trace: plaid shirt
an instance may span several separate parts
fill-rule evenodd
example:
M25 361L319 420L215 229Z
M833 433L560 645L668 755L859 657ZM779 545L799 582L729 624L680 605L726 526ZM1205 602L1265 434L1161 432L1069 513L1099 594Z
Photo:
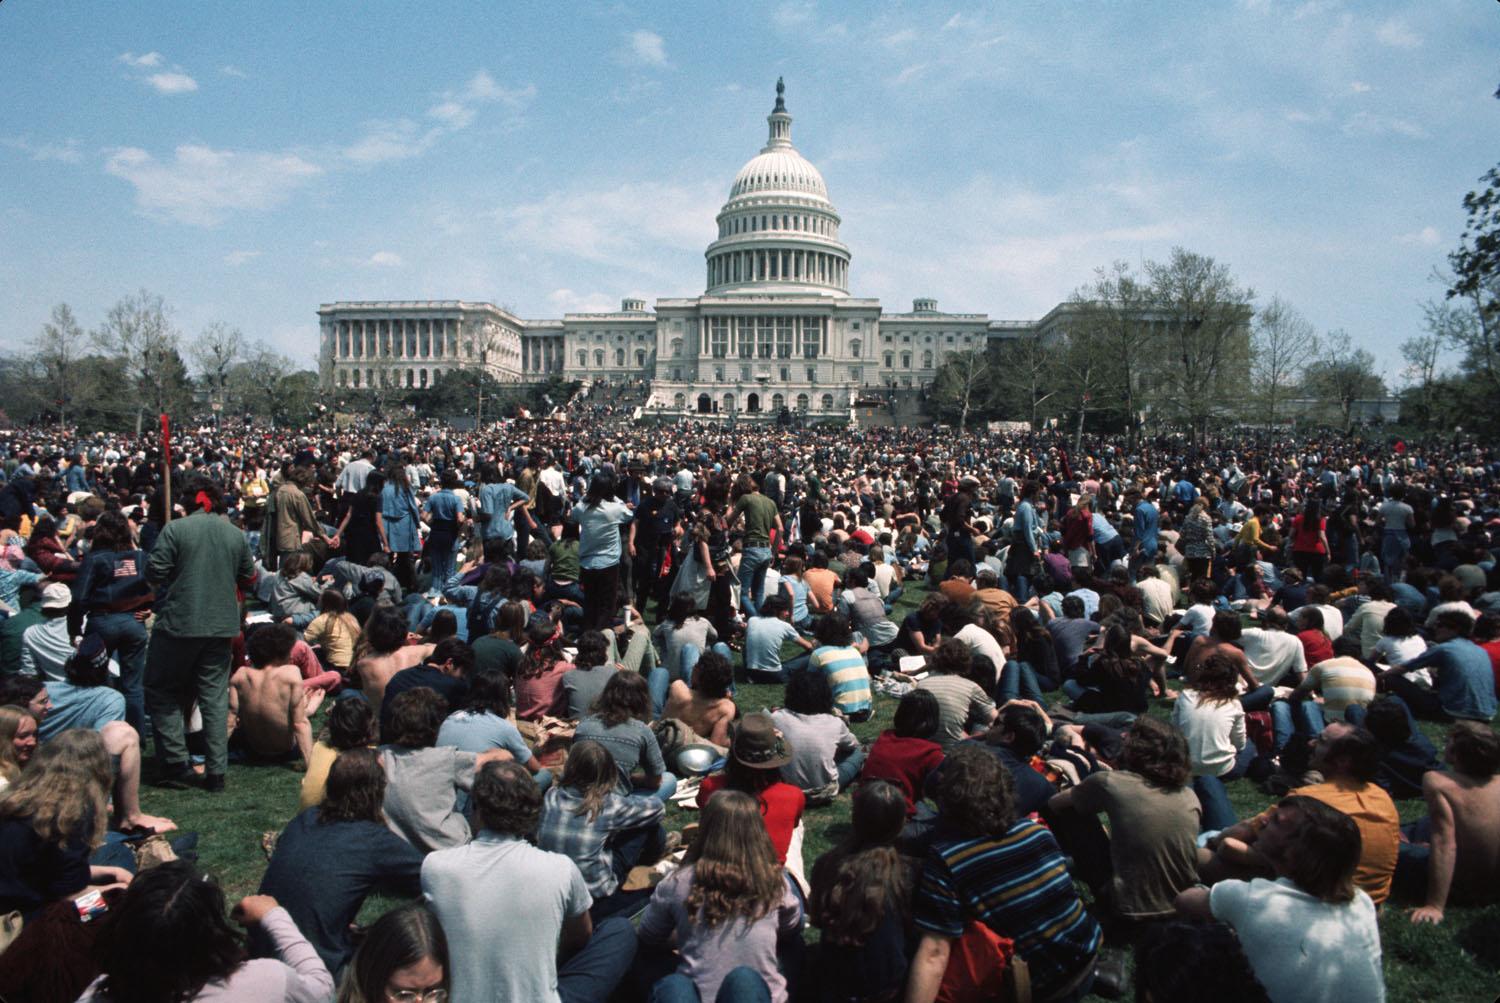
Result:
M546 792L536 843L542 849L566 855L577 864L595 901L613 893L620 882L614 870L610 840L625 831L659 823L664 814L664 804L654 796L607 794L596 819L590 820L586 812L580 813L582 798L574 789L557 785Z

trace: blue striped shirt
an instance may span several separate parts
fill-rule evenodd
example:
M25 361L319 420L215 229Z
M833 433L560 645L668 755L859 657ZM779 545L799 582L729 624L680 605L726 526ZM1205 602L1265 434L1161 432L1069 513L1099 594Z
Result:
M847 715L862 713L872 709L872 694L870 677L863 657L858 650L852 647L819 646L811 654L808 668L823 672L827 678L837 708Z
M1017 953L1027 962L1038 998L1045 998L1067 987L1094 959L1102 938L1100 926L1084 907L1074 887L1064 857L1049 829L1022 818L1003 837L949 841L938 838L925 862L915 909L915 922L920 929L954 939L962 934L966 921L979 920L1000 936L1014 940Z

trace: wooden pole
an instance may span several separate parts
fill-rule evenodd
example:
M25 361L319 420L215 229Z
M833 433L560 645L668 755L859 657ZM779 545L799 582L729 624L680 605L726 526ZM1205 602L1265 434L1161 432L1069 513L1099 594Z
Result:
M172 503L171 464L171 443L169 417L165 414L160 414L160 421L162 440L164 489L164 525L170 522L173 510Z

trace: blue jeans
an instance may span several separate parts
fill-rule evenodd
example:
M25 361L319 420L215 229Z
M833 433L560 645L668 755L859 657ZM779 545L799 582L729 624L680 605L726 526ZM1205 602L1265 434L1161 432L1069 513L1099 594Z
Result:
M1388 581L1397 581L1403 572L1407 556L1411 548L1410 537L1405 530L1387 530L1382 534L1381 549L1381 563Z
M1201 811L1200 831L1216 831L1228 828L1236 824L1238 818L1229 800L1225 784L1244 776L1258 753L1255 745L1248 741L1238 753L1233 767L1225 774L1218 776L1194 776L1192 782L1193 789L1199 800Z
M891 612L897 602L904 593L904 586L892 583L889 591L884 600L885 609L887 614Z
M144 625L128 612L89 613L85 636L98 636L119 662L120 676L115 685L126 698L126 720L145 741L145 721L144 675L148 645L148 635Z
M996 702L1002 704L1008 700L1020 698L1043 703L1044 695L1039 678L1028 662L1008 659L1001 673L996 694Z
M557 993L564 1003L596 1003L609 998L634 961L637 944L635 930L627 918L616 916L604 920L595 925L590 939L582 949L557 967Z
M741 584L740 603L746 615L751 617L759 615L759 608L764 598L766 573L772 561L772 554L769 547L747 547L743 549L738 573Z
M689 644L682 647L678 666L675 673L664 664L657 664L650 668L646 674L648 689L651 696L654 716L659 717L663 711L671 682L677 678L690 685L692 671L701 657L701 651L694 645ZM716 642L712 647L713 651L721 655L732 662L732 653L728 646L722 642ZM730 693L733 694L733 686L731 682Z
M431 594L438 594L441 587L451 579L455 573L456 555L451 545L429 547L427 556L432 570L431 585L429 589Z
M1276 700L1270 706L1273 730L1273 752L1278 755L1284 750L1294 734L1310 739L1321 733L1325 724L1321 706L1310 698L1296 701Z
M661 801L665 802L672 797L676 790L678 781L674 774L670 772L663 772L659 785L655 789L639 788L633 788L631 793L635 795L644 795L654 797Z
M810 660L810 653L804 653L790 659L785 659L780 662L780 669L774 672L762 669L751 668L747 666L745 671L749 682L756 684L785 684L794 673L807 670Z
M1267 685L1262 685L1241 695L1239 699L1243 710L1247 712L1266 710L1270 707L1274 700L1274 687Z
M1061 685L1062 690L1070 702L1076 702L1081 699L1086 693L1090 692L1090 688L1085 686L1074 679L1064 679Z
M747 966L741 966L732 970L721 983L713 1003L769 1003L771 996L765 980L753 969ZM688 976L674 973L658 981L652 988L649 999L651 1003L702 1003L701 997L695 984Z

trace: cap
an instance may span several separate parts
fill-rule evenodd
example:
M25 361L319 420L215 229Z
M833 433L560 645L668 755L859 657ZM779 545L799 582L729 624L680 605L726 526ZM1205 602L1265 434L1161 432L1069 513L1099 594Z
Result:
M55 582L49 584L43 589L40 604L42 609L66 609L72 604L72 593L67 585Z

